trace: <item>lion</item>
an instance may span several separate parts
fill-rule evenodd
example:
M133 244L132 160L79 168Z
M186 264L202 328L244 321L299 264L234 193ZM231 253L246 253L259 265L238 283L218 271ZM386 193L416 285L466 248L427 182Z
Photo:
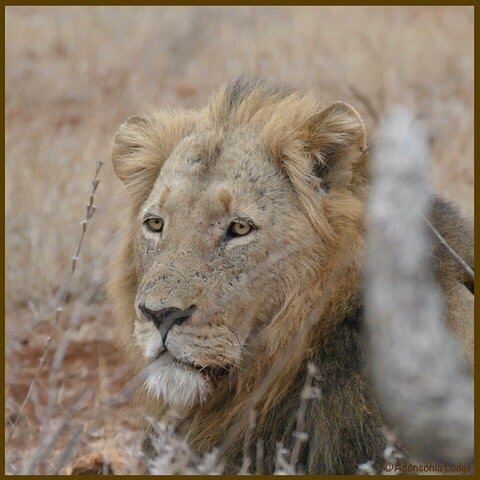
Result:
M341 100L325 106L313 92L302 92L265 80L242 76L216 91L202 108L194 110L172 109L128 118L114 138L112 158L115 173L125 186L125 211L121 245L111 261L108 289L119 325L120 336L145 380L137 399L147 416L177 418L177 430L199 454L220 445L228 474L238 472L244 452L247 432L253 447L259 439L264 444L263 472L273 473L277 441L289 450L295 444L297 413L309 361L317 367L311 384L320 390L320 399L307 402L305 414L307 440L301 446L297 459L306 474L354 474L360 464L371 460L379 466L385 446L382 418L364 366L362 346L362 264L365 235L363 215L368 183L368 153L365 126L356 109ZM461 267L449 255L442 243L432 237L435 270L446 295L447 320L462 341L467 359L472 362L472 286ZM443 236L469 264L473 264L473 236L470 224L445 200L436 199L430 219ZM278 364L273 382L267 374ZM255 411L255 426L250 423L249 411Z

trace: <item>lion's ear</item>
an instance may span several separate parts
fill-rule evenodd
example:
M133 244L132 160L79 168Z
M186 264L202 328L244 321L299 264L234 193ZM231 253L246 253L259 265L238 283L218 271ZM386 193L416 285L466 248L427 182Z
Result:
M138 161L138 154L145 146L145 142L151 122L148 116L143 115L139 116L130 116L119 128L114 138L112 150L112 161L115 173L122 182L127 184L134 179L144 170L144 166Z
M307 135L306 142L307 147L310 152L312 161L312 173L321 179L323 185L327 190L331 187L345 187L352 183L355 170L355 164L361 159L366 148L366 135L363 122L357 111L346 103L339 101L332 104L309 119L306 131Z

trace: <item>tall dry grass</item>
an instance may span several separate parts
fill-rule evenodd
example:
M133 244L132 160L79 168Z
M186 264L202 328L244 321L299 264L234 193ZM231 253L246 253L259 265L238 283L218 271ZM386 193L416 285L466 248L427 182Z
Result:
M433 183L468 211L473 207L473 8L467 7L118 7L8 7L6 11L6 63L7 369L7 418L9 426L16 425L7 454L7 467L11 473L30 469L38 473L59 471L63 463L79 452L112 451L119 442L138 457L138 442L125 405L117 397L130 372L114 345L114 323L103 294L105 265L115 240L119 186L109 162L111 140L118 125L132 114L171 105L188 107L204 102L211 90L234 76L244 72L270 76L298 87L315 87L325 99L341 99L352 103L364 116L369 132L375 131L376 121L394 102L410 105L425 118L433 134L431 144L434 161ZM97 209L89 224L67 297L62 299L92 188L91 183L98 160L105 162L95 200ZM49 368L61 357L53 390L57 393L52 418L62 422L61 410L72 408L67 425L58 425L58 435L48 439L42 432L42 422L49 411ZM57 322L55 312L60 302L64 313ZM45 343L51 336L51 347L45 355ZM134 462L117 468L126 472ZM51 456L41 457L46 445ZM67 345L60 341L68 331Z

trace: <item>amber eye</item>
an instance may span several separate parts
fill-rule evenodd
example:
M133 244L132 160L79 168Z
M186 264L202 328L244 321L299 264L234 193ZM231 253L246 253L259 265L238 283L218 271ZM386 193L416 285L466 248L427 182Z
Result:
M228 234L233 237L239 237L244 236L251 232L253 228L250 224L244 221L236 221L231 223L228 229Z
M144 222L148 229L154 233L158 233L162 231L164 223L162 219L157 217L151 217L153 218L149 218Z

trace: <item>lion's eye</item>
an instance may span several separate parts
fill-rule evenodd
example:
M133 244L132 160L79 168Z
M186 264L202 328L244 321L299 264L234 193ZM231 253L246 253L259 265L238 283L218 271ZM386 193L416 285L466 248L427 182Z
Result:
M244 236L251 232L253 228L249 223L242 221L236 221L231 223L228 229L228 234L233 237L237 237Z
M162 219L157 217L151 217L153 218L149 218L144 222L148 229L154 233L158 233L162 231L164 223Z

